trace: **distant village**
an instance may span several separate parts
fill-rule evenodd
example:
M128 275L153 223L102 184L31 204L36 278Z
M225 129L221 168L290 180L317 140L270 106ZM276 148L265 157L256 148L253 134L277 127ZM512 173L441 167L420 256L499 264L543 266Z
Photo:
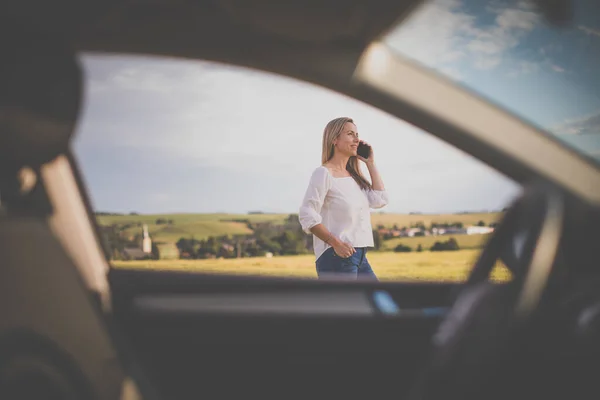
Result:
M283 224L276 224L268 222L251 223L251 221L243 220L254 233L250 235L224 235L197 240L192 237L183 237L174 243L166 243L152 237L147 224L136 223L124 225L103 226L108 251L112 259L127 260L160 259L236 258L245 257L270 257L281 255L307 254L312 252L312 235L304 234L295 214L291 214ZM382 242L395 238L427 236L439 236L441 240L428 250L455 250L459 248L452 235L475 235L488 234L494 231L496 223L486 224L480 220L476 225L466 226L459 222L448 224L432 224L428 226L418 223L409 227L400 227L396 225L389 227L379 225L374 228L375 250L378 250ZM140 228L139 233L131 235L131 229L127 235L125 229L133 225ZM400 245L394 251L413 251L408 247ZM417 251L421 251L420 245Z
M496 223L493 223L488 226L481 220L478 225L464 227L462 223L448 224L434 224L429 229L422 225L408 228L408 227L399 228L395 226L392 228L386 228L383 226L377 226L377 232L386 240L391 238L404 237L433 236L466 234L470 235L479 234L487 234L494 231Z

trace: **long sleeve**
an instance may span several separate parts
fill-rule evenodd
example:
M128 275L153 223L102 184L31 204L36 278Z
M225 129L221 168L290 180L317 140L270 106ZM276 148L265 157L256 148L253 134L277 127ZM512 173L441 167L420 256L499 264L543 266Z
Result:
M299 221L305 233L310 233L311 228L322 222L322 217L320 213L328 191L331 186L331 179L328 171L323 167L318 167L313 173L310 179L309 184L307 189L299 211Z
M370 208L377 209L381 208L387 205L389 201L388 195L386 190L379 190L369 189L365 191L366 195L368 199L369 205Z

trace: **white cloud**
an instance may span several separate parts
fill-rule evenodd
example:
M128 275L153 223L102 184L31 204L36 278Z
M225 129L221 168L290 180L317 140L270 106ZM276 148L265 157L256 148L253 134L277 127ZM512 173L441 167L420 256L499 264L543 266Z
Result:
M473 68L485 70L495 68L501 64L505 54L519 43L519 39L534 29L540 18L523 2L511 7L488 8L488 12L494 15L493 23L483 26L478 21L475 15L470 14L463 9L460 0L438 0L427 3L387 36L386 41L391 47L426 65L447 70L458 62L465 62Z
M552 131L559 135L559 139L565 142L574 149L600 162L600 109L595 112L576 118L566 120L562 123L552 127Z
M526 8L526 6L521 5L520 8L509 8L499 11L496 20L498 31L507 34L512 31L525 31L523 32L532 31L539 19L536 13Z
M563 135L596 135L600 134L600 111L577 118L567 120L560 124L553 127L553 130Z
M473 26L474 18L473 16L460 11L461 3L457 0L445 0L430 3L418 10L387 36L386 41L392 47L427 65L438 66L461 59L465 56L465 41L462 35Z
M508 74L508 76L513 77L521 75L525 75L537 72L540 67L538 63L527 61L519 61Z
M476 69L487 70L491 69L495 67L501 62L501 58L499 57L492 57L488 58L480 58L476 60L474 65Z
M329 90L270 74L217 64L182 60L151 59L135 57L111 58L83 56L88 83L101 90L88 91L75 145L77 153L91 156L99 149L126 148L132 154L141 152L172 169L180 167L182 177L190 170L200 166L242 176L255 176L262 184L263 198L254 193L245 198L235 197L238 203L254 207L264 204L268 210L294 211L303 194L311 172L320 164L322 132L327 121L338 116L349 116L355 119L360 134L374 146L378 166L393 200L387 209L393 211L449 209L453 207L464 208L460 201L472 198L466 193L453 193L454 205L438 193L452 191L457 187L475 187L483 185L500 188L507 193L514 193L515 185L478 161L432 136L375 108ZM190 201L188 192L164 193L160 187L156 187L157 195L151 196L153 204L169 205L173 201ZM240 196L224 181L221 193L203 194L203 204L212 204L210 198ZM498 196L482 200L496 207ZM188 190L188 181L176 187ZM122 171L124 175L135 171Z
M551 65L551 68L556 72L560 73L564 73L565 71L565 69L559 66L555 65Z

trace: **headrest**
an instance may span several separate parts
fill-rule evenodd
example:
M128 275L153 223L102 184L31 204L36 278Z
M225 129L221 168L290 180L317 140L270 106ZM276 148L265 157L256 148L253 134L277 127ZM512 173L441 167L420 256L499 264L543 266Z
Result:
M46 37L24 37L15 32L14 36L0 38L0 52L3 61L0 65L0 167L10 165L19 167L23 165L38 166L51 160L66 150L78 116L82 94L82 73L74 52L58 40Z

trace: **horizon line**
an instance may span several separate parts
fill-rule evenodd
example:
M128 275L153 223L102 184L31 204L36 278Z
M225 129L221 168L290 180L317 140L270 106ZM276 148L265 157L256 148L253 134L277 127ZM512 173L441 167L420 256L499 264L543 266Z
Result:
M93 211L94 214L102 214L118 216L144 216L167 215L215 215L219 214L228 215L287 215L298 214L298 212L264 212L260 211L238 212L227 212L223 211L207 212L160 212L144 213L132 211L130 212ZM462 214L481 214L500 213L505 210L497 210L453 211L421 212L416 211L406 212L398 212L378 211L372 210L371 214L385 214L408 215L421 215Z

